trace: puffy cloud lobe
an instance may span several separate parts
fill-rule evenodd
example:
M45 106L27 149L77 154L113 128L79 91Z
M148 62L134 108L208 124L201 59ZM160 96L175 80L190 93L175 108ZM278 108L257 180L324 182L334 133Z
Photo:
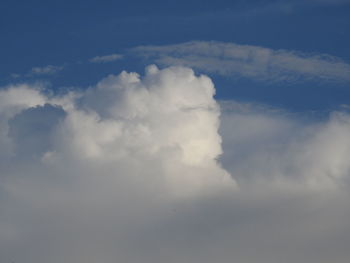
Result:
M0 92L1 121L0 212L0 262L83 262L135 262L158 263L199 262L286 263L305 262L312 263L347 262L349 257L348 246L350 239L348 192L349 164L349 117L347 113L334 113L329 119L316 122L303 121L282 111L232 102L218 104L213 98L215 89L207 76L196 76L189 68L173 67L162 70L149 66L144 77L134 73L123 73L106 77L93 87L59 96L46 95L39 89L25 85L9 87ZM235 186L235 179L239 184L239 190ZM218 157L226 170L219 165ZM224 151L222 155L221 140Z
M124 134L131 135L129 147L136 147L149 154L156 153L166 148L181 151L183 162L193 165L200 164L211 159L215 159L221 152L219 135L217 134L219 109L213 98L214 92L213 85L209 79L203 76L196 78L191 71L184 69L178 69L175 75L173 71L166 70L160 75L155 67L148 68L148 73L141 84L138 75L123 73L117 77L110 76L99 83L96 90L91 90L82 101L82 108L91 107L101 118L123 120L118 123ZM118 131L115 136L118 137Z

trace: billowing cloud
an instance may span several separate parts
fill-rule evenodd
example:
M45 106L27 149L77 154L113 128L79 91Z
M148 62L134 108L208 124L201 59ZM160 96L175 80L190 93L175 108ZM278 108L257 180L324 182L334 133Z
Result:
M122 59L123 57L123 55L119 54L111 54L109 55L101 56L97 56L93 58L92 57L89 61L93 63L104 63L111 62Z
M241 45L233 43L196 41L179 44L162 46L141 46L131 49L132 53L142 57L149 58L163 65L180 65L192 67L206 72L219 74L225 76L250 78L262 81L276 82L281 81L316 80L320 80L346 82L350 81L350 65L340 59L330 55L322 54L317 55L285 50L275 50L259 46L245 45Z
M253 263L306 262L310 263L349 262L350 225L347 219L350 215L349 190L350 116L345 112L334 113L327 119L312 121L294 116L283 111L239 103L232 101L218 103L213 97L215 91L213 83L206 75L196 75L190 68L172 67L160 70L155 66L149 66L144 76L127 72L108 76L88 89L55 96L41 88L25 85L7 87L0 92L0 262L52 263L69 262L79 263L114 262L177 263L181 262L202 263Z

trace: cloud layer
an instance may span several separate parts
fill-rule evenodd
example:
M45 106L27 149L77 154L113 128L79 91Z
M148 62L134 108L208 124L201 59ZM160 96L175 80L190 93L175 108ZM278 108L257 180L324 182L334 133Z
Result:
M160 70L155 66L148 66L144 76L125 72L107 77L88 89L55 96L43 88L26 85L9 86L0 91L0 262L54 263L67 262L81 263L116 262L176 263L180 262L203 263L253 263L306 262L310 263L347 262L349 257L350 227L347 219L350 214L349 191L350 116L345 112L333 112L329 119L318 121L305 120L282 111L229 101L217 103L214 99L215 87L207 76L197 75L189 68L173 67Z
M284 50L275 50L258 46L246 45L240 45L233 43L217 42L193 41L179 44L163 46L141 46L131 49L131 52L139 56L151 59L162 65L180 65L192 67L210 73L214 73L225 76L250 78L262 81L276 82L283 81L314 80L322 80L346 82L350 81L350 65L338 58L324 54L305 54L300 52Z

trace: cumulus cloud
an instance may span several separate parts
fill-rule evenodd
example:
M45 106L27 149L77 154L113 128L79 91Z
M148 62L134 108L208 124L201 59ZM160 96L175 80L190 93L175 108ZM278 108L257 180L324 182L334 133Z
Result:
M311 122L280 110L230 101L218 103L213 97L215 91L213 83L206 75L196 75L190 68L172 67L160 70L155 66L149 66L144 76L127 72L108 76L89 89L54 96L40 87L24 85L12 86L0 90L0 254L0 262L56 263L63 262L122 262L171 263L188 262L253 263L306 262L311 263L348 262L350 236L348 218L350 211L348 202L349 188L350 116L345 112L333 113L330 118Z
M190 42L172 45L160 46L141 46L131 49L131 52L136 55L154 60L158 63L164 65L182 65L196 68L196 69L225 76L240 77L250 78L262 81L270 81L274 82L283 81L314 80L319 80L347 82L350 81L350 65L336 57L325 54L307 54L295 51L281 50L275 50L259 46L245 45L241 45L233 43L217 42L194 41Z
M174 185L178 179L181 186L175 190L191 192L194 188L205 186L207 180L212 184L216 179L209 174L217 174L217 183L230 177L218 164L216 159L221 153L221 139L217 131L219 126L219 108L213 97L215 91L212 82L208 77L202 76L196 77L191 69L179 68L172 68L160 71L154 66L149 66L146 75L141 81L139 74L122 72L119 76L111 75L102 80L94 87L81 94L71 94L61 98L47 98L37 90L26 87L12 87L1 92L4 102L4 112L12 107L16 109L12 114L7 114L7 126L8 137L24 151L38 150L38 143L53 145L54 154L58 158L69 156L83 160L94 160L114 162L118 160L138 159L137 156L150 162L158 162L160 156L165 157L161 162L164 169L169 176L164 180L175 181L168 185ZM196 178L184 173L183 178L179 179L176 169L188 169L192 170ZM40 98L40 103L34 105L30 103L31 98ZM24 98L15 98L16 94L26 94ZM56 133L53 139L46 137L52 132ZM40 154L51 151L51 149L41 149ZM64 120L60 125L56 125L63 116ZM26 104L22 105L20 100L25 100ZM182 179L188 182L183 185Z
M111 62L122 59L123 57L123 55L117 54L111 54L109 55L101 56L97 56L95 57L90 59L89 61L93 63L104 63Z
M55 74L62 70L64 68L61 66L46 65L48 66L40 67L33 67L30 72L31 75L50 75Z

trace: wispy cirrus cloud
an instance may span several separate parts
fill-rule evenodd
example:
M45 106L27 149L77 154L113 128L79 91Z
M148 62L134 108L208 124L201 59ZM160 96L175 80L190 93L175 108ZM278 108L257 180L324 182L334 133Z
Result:
M101 56L97 56L93 58L92 57L89 61L93 63L104 63L111 62L122 59L123 57L123 55L119 54L111 54L109 55Z
M64 67L62 66L46 65L48 66L38 67L34 67L31 69L29 74L34 75L52 75L57 73L62 70L63 70Z
M249 78L261 81L268 81L272 82L287 81L309 80L320 81L333 81L346 82L350 81L350 65L339 58L325 54L309 54L296 51L286 50L275 50L259 46L247 45L241 45L233 43L217 42L193 41L179 44L162 46L139 46L129 50L134 54L147 59L151 59L162 65L182 65L192 67L205 72L218 74L224 76Z
M64 66L47 65L47 66L41 66L32 67L28 72L21 74L17 73L13 73L9 76L13 79L29 78L36 77L50 76L54 75L58 73L64 69Z
M317 3L319 4L334 5L349 4L350 4L350 0L312 0L311 2Z

